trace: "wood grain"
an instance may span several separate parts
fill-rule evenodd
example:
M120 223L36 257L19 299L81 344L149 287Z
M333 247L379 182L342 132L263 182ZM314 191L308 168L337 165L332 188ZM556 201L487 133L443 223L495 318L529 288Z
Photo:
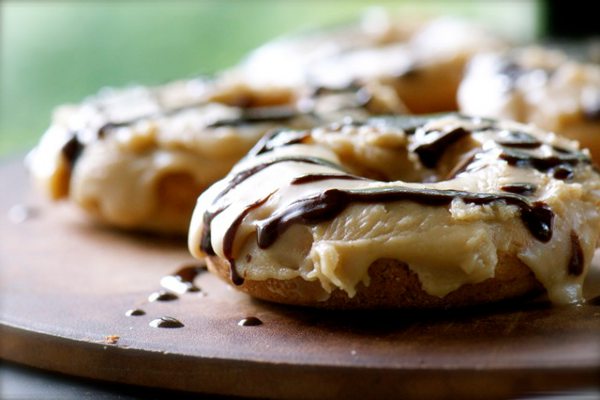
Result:
M0 200L0 357L25 364L75 375L111 381L207 393L270 398L504 398L533 393L600 387L600 306L597 300L578 307L552 307L543 299L476 309L439 312L332 312L282 306L256 301L230 288L208 273L201 274L195 281L202 291L180 295L178 300L167 302L148 302L148 296L160 288L160 278L193 261L188 254L183 240L135 235L94 226L67 204L48 204L32 192L20 160L0 165L0 177L4 190ZM186 326L176 329L151 328L148 322L162 316L175 317ZM600 275L596 266L584 290L589 299L600 296ZM247 327L238 326L238 320L250 316L261 318L263 325ZM147 314L128 318L125 311L141 307ZM26 205L32 215L21 219L23 209L14 205Z

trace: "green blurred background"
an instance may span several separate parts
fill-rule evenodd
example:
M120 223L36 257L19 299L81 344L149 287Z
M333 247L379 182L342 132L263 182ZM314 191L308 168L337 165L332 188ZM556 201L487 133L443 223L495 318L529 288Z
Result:
M24 151L34 144L48 124L54 107L64 102L76 102L106 86L122 86L135 83L154 84L210 72L233 65L249 51L267 40L282 34L351 20L367 9L376 5L398 12L430 15L449 14L467 17L484 23L511 39L518 41L530 41L539 37L543 30L542 17L545 5L541 0L433 1L389 1L377 3L366 1L310 0L306 1L244 0L217 0L57 1L5 1L0 2L0 156Z

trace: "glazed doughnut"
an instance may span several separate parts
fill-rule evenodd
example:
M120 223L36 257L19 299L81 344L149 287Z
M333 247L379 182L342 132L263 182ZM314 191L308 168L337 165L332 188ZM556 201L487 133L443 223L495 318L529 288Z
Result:
M456 94L467 61L478 52L502 49L506 47L504 41L474 24L455 18L445 17L429 20L418 20L414 21L394 20L392 16L378 15L367 19L361 24L284 38L266 44L253 52L235 71L244 82L251 82L254 86L271 85L286 87L308 85L341 88L357 83L378 82L394 89L409 111L414 114L457 110ZM374 30L371 26L379 26L380 30Z
M576 61L560 51L538 47L519 48L504 52L480 54L470 62L465 78L460 87L458 95L461 111L469 114L500 118L505 118L533 124L580 142L581 146L590 149L593 160L600 160L600 89L600 66Z
M197 195L215 181L225 176L230 169L267 131L283 124L297 128L306 128L347 115L363 117L374 114L401 112L401 104L389 90L378 88L374 85L350 88L343 91L312 90L296 91L267 87L260 90L241 85L225 84L221 81L199 79L173 83L157 88L139 87L117 90L106 90L80 104L59 109L51 126L27 159L34 178L51 198L58 199L67 197L102 223L121 228L164 233L186 234Z
M545 291L551 301L562 304L582 301L581 288L597 244L600 227L600 176L592 166L588 154L578 150L577 143L524 124L449 114L424 117L380 117L362 121L350 120L308 130L279 130L267 135L232 170L228 176L213 185L199 197L191 222L188 243L192 255L206 258L210 270L240 290L258 298L289 304L334 308L445 307L479 304Z

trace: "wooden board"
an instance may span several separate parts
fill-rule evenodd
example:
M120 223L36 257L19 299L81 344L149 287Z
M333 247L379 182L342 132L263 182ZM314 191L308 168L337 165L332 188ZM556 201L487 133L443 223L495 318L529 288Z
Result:
M501 398L534 392L596 388L600 380L600 306L596 300L580 307L552 307L542 299L520 304L507 304L483 309L436 312L329 312L287 307L256 301L235 291L206 272L194 281L202 291L182 294L176 301L150 303L147 296L160 288L160 279L192 261L183 241L128 234L95 227L68 204L49 204L32 193L20 161L0 165L0 180L4 189L0 204L0 356L6 359L59 372L111 381L218 394L281 398L368 398L385 396L401 398ZM185 325L181 329L152 328L149 321L164 316L174 317ZM587 298L600 296L600 275L596 267L585 289ZM264 322L259 326L238 326L238 320L253 315ZM144 316L126 316L125 311L135 308L144 309ZM22 205L29 207L30 215L24 218Z

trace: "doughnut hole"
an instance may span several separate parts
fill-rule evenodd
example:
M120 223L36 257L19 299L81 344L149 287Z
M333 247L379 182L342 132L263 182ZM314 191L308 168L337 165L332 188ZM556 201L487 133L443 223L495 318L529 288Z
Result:
M413 114L423 114L450 111L456 111L458 107L456 95L463 73L463 63L454 60L437 65L423 66L418 66L397 77L391 77L384 79L384 82L390 84L396 91L399 97Z
M357 146L352 141L354 137L350 135L338 137L334 140L327 140L327 145L331 147L339 158L342 166L353 174L373 180L385 182L393 182L397 181L419 183L427 183L438 182L451 179L467 165L481 146L480 142L476 140L470 135L466 136L447 146L438 160L434 168L426 168L419 159L417 154L410 154L407 150L406 139L400 136L388 135L387 138L385 134L373 140L365 140Z

